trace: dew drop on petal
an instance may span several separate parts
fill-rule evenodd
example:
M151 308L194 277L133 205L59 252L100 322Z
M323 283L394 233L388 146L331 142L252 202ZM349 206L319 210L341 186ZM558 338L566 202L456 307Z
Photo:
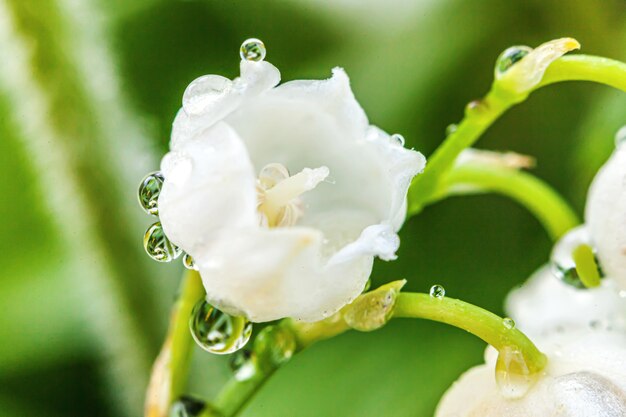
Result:
M194 398L186 396L184 396L177 400L171 405L170 410L168 417L196 417L200 415L207 405L204 402Z
M500 349L496 363L496 381L499 389L502 396L508 399L517 399L523 397L528 391L535 381L537 376L530 373L530 371L522 353L516 348L506 346Z
M458 127L456 123L455 125L454 123L448 125L445 130L445 135L448 136L449 136L457 131Z
M514 329L516 325L515 321L511 318L507 317L502 320L502 322L504 327L510 330Z
M255 353L247 349L241 349L230 356L229 361L229 366L235 379L239 381L247 380L253 377L256 373L258 369L257 366Z
M495 70L495 74L496 78L498 78L508 71L514 64L518 62L532 51L532 48L527 46L513 46L508 48L500 54L496 61Z
M429 293L431 297L438 299L443 299L445 295L445 289L443 286L439 285L433 285L430 289Z
M185 253L183 256L182 261L185 268L191 270L197 270L195 263L193 259L189 254Z
M164 180L163 175L158 171L149 174L141 181L138 192L138 196L141 207L149 214L156 216L158 215L158 198L161 191Z
M225 77L217 75L204 75L192 81L186 89L183 95L182 103L184 111L190 116L206 113L216 108L224 97L231 91L233 84L231 80Z
M404 146L405 144L405 138L400 134L396 133L392 135L391 134L391 139L392 143L396 144L400 146Z
M170 262L178 257L182 252L180 248L179 248L169 240L165 234L162 226L160 222L156 222L149 227L145 233L144 238L144 247L148 255L153 259L160 262Z
M252 331L252 323L244 317L240 316L232 316L225 313L214 307L205 300L201 300L195 306L192 312L189 323L192 336L196 342L200 347L208 352L216 354L229 354L235 352L243 347L249 341Z
M242 60L252 61L257 62L264 61L266 54L266 49L264 44L261 40L254 38L250 38L243 42L240 48L240 56Z
M558 241L554 247L551 256L552 271L555 276L566 284L579 289L585 289L586 287L581 279L577 270L574 258L574 253L577 248L582 245L590 245L590 239L587 230L582 226L571 230ZM600 277L605 276L596 257L596 265Z
M625 143L626 145L626 126L623 126L623 127L619 129L615 137L615 142L616 148L621 148Z

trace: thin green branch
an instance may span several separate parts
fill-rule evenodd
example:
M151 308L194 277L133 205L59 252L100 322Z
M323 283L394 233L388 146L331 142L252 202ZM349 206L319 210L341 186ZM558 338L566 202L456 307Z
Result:
M582 55L577 55L558 58L548 68L541 82L525 94L514 93L504 90L496 81L487 95L481 100L472 103L468 106L465 117L458 127L456 131L449 135L442 144L429 159L428 164L424 172L414 179L409 192L409 215L416 214L431 200L438 188L438 183L453 166L457 158L463 150L473 145L486 130L505 112L514 105L524 101L531 92L545 86L564 81L589 81L607 85L626 92L626 64L614 60L598 57Z
M556 241L568 231L580 223L578 216L564 199L550 186L538 178L526 172L515 169L490 165L474 164L466 164L453 168L441 181L433 201L453 195L493 192L506 196L516 201L529 210L542 224L552 239Z

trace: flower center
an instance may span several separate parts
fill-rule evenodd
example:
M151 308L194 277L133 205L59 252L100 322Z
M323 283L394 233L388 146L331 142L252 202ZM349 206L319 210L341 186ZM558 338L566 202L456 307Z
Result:
M270 227L284 227L293 226L303 214L302 200L298 197L304 193L313 189L329 176L329 170L325 165L318 168L306 168L291 177L286 167L279 163L272 163L267 165L261 170L257 181L258 207L261 224Z

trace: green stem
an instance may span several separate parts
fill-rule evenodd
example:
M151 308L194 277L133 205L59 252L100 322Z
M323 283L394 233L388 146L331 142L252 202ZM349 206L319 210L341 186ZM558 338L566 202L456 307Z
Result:
M440 182L439 189L433 197L433 201L452 195L472 193L493 192L507 196L516 201L529 210L542 224L553 240L557 240L568 231L580 223L578 217L566 201L550 186L541 180L523 171L506 167L475 164L467 164L453 168Z
M199 274L195 271L188 271L183 278L179 297L172 309L168 334L160 353L154 364L146 399L145 412L145 417L165 417L169 415L169 410L173 402L177 400L184 392L193 342L189 329L189 320L193 307L205 294Z
M386 316L388 320L392 318L422 318L441 322L455 326L474 334L493 346L500 352L506 352L511 349L520 353L530 373L534 375L542 370L546 364L546 358L524 334L515 328L508 328L502 318L481 308L462 301L445 297L441 299L435 298L427 294L411 293L397 293L394 297L392 306L379 302L360 304L368 311L363 311L363 316L376 317ZM362 295L354 302L327 319L313 323L306 323L285 319L277 325L281 331L290 333L296 343L297 351L301 351L316 342L336 336L352 328L347 319L351 306L359 303L359 298L363 299L372 295L374 291ZM257 371L251 378L241 381L233 378L226 384L214 403L224 417L232 417L237 415L251 398L277 369L280 365L263 363L257 365ZM259 354L256 342L252 354ZM388 290L380 295L390 294Z
M599 57L583 55L574 55L560 58L552 63L548 68L541 82L525 95L515 94L505 91L495 82L487 95L481 100L468 107L465 117L454 133L450 134L430 158L425 171L414 179L409 192L409 215L416 214L430 201L437 190L439 182L447 171L451 169L460 153L467 148L473 145L484 132L506 111L514 105L524 101L528 94L544 86L564 81L589 81L604 84L626 92L626 64L613 60Z

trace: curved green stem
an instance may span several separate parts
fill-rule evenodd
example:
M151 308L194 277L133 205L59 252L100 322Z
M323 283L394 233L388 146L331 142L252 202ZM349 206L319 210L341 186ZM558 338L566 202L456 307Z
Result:
M538 178L523 171L506 167L477 164L467 164L453 168L440 182L438 190L433 197L433 201L449 196L472 193L495 192L509 197L526 208L539 220L551 237L555 241L571 229L580 223L579 218L566 201L550 186Z
M582 55L576 55L559 58L548 67L541 82L525 94L516 94L503 90L496 81L487 95L481 100L473 103L468 108L464 119L458 126L456 131L448 136L442 144L429 159L428 164L424 172L414 179L409 192L409 215L416 214L430 201L437 190L439 182L447 171L451 169L460 153L465 149L473 145L484 132L506 111L514 105L524 101L529 93L544 86L564 81L590 81L608 85L626 92L626 64L613 60L599 57Z
M296 341L296 351L300 351L316 342L336 336L348 330L360 327L365 323L358 319L358 326L355 326L354 316L373 318L376 325L367 330L372 330L379 327L392 318L421 318L449 324L467 331L479 337L502 353L507 354L512 351L521 356L525 370L532 376L544 369L547 359L524 334L511 326L507 327L506 322L500 317L481 308L462 301L445 297L441 299L418 293L399 293L400 284L391 283L376 290L362 295L354 302L327 319L313 323L304 323L287 319L280 322L277 326L280 332L287 333ZM224 417L235 417L250 399L277 369L280 364L263 362L257 364L257 369L253 376L243 381L232 378L218 396L214 404ZM259 346L255 343L253 353L261 361L262 354L259 350ZM509 369L508 372L515 373L517 369ZM385 317L384 322L378 322L381 317ZM354 312L355 306L362 311Z
M190 356L193 345L192 337L189 330L189 318L195 303L203 297L205 293L199 274L195 271L188 271L185 275L182 282L179 297L172 308L169 328L165 342L154 364L147 393L145 407L145 417L167 417L172 403L182 395L186 385Z

